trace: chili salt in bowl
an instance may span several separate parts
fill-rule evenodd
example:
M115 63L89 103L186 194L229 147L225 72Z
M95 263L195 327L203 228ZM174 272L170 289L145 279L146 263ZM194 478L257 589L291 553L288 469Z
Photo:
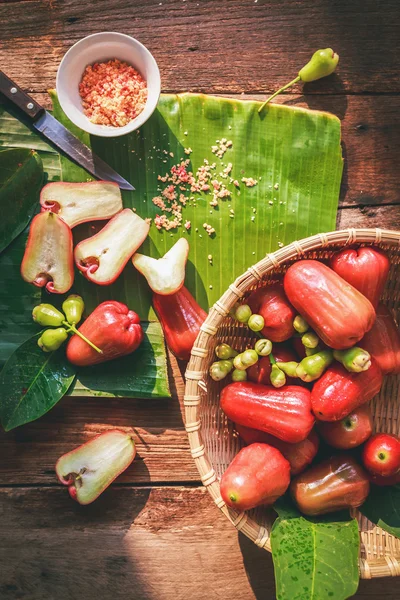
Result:
M220 409L219 395L226 382L215 382L210 378L208 370L214 359L214 350L217 344L225 342L240 350L245 349L248 343L257 339L247 327L231 318L229 312L238 301L245 301L251 291L280 277L292 263L303 258L326 260L335 252L349 245L365 246L374 245L385 250L392 263L387 283L381 299L390 310L399 324L400 316L400 232L380 229L348 229L315 235L292 243L270 254L239 276L211 308L191 351L191 358L185 374L186 382L184 399L185 413L185 427L188 434L191 452L201 479L216 505L235 527L263 549L271 552L270 533L276 515L272 509L261 507L245 512L235 511L226 505L220 494L220 478L240 448L240 442L231 423ZM368 579L378 577L400 575L400 540L370 521L357 509L353 513L358 521L361 541L359 560L360 577ZM370 403L374 420L374 430L400 435L399 403L400 393L400 376L386 376L381 391Z
M79 128L93 135L103 137L115 137L125 135L141 127L153 113L157 105L161 89L160 75L157 63L148 49L142 44L131 36L115 32L102 32L85 37L72 46L63 57L58 69L56 83L57 94L61 107L69 119ZM84 113L79 88L86 66L116 59L125 62L139 72L146 82L148 94L145 106L141 113L126 125L119 127L92 123Z

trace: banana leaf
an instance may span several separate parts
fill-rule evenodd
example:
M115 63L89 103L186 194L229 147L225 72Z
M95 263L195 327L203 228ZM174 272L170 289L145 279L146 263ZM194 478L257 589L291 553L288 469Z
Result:
M28 149L17 148L0 151L0 204L2 212L2 218L0 222L0 253L4 250L24 229L30 221L35 211L39 198L39 192L42 184L43 172L42 162L37 153Z
M335 228L342 167L340 140L340 121L332 114L271 104L260 116L258 112L259 102L227 99L197 94L162 95L157 110L140 130L119 138L92 138L72 125L62 111L53 92L54 116L133 184L137 190L123 193L124 206L135 208L140 216L153 218L160 212L151 200L160 194L159 175L163 176L182 159L190 159L189 169L194 172L207 160L216 163L216 179L228 163L232 163L231 177L239 181L239 189L231 185L232 195L215 209L210 206L210 193L196 194L196 206L191 202L183 210L183 220L191 221L191 230L182 227L175 231L158 231L153 225L141 251L154 257L162 255L183 235L188 236L190 251L185 284L205 309L215 302L235 278L267 253L296 239ZM151 294L145 281L129 262L123 273L113 285L108 287L97 286L80 277L76 277L76 290L84 296L89 309L108 298L122 301L138 312L143 320L155 320L151 307ZM32 147L39 151L50 180L85 181L90 179L87 173L66 157L60 156L60 170L52 150L42 140L0 107L0 143L5 147ZM217 158L211 147L224 137L233 143L221 160ZM81 225L75 233L77 240L93 234L87 225ZM253 187L247 187L242 181L243 176L258 181ZM215 234L208 236L203 227L204 222L215 228ZM3 314L7 311L7 301L3 299ZM9 313L13 310L11 300L8 305ZM184 152L189 147L192 151L189 155Z

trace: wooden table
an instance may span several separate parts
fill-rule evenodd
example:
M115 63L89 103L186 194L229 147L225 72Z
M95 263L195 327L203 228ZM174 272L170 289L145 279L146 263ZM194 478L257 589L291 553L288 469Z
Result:
M189 451L182 419L183 380L176 362L171 358L171 376L174 392L172 400L63 399L48 415L34 423L0 435L0 598L35 600L99 599L178 600L275 598L271 556L238 533L216 508L201 484ZM111 29L135 36L151 49L161 69L163 91L192 91L263 98L292 78L316 48L332 46L341 58L337 74L304 87L298 86L276 101L330 111L342 118L345 166L337 228L378 226L399 229L399 118L398 35L400 25L398 0L217 0L97 0L90 3L79 0L0 0L0 67L48 107L47 89L54 86L57 67L67 48L87 34ZM135 427L139 457L125 474L90 507L79 507L55 481L54 463L60 455L111 426ZM362 581L356 598L398 598L398 580Z

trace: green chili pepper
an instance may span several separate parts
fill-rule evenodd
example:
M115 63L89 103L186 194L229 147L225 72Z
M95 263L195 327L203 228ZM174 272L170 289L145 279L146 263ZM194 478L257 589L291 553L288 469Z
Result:
M339 56L330 48L317 50L310 60L299 72L297 77L281 88L267 99L258 110L259 114L266 105L274 98L283 91L284 91L299 81L308 82L314 81L329 75L334 72L339 61Z
M43 332L38 340L38 346L45 352L51 352L57 350L64 342L67 339L68 335L67 331L62 327L54 329L48 329Z
M267 339L259 339L256 343L254 347L254 348L258 355L263 356L267 356L271 353L272 349L273 346L271 341Z
M316 348L318 345L320 340L318 336L313 332L312 331L307 333L306 333L302 336L301 340L303 344L306 348Z
M248 326L252 331L257 332L261 331L264 327L264 319L261 315L257 314L252 314L248 320L247 325L248 323Z
M292 377L297 377L296 373L296 369L297 369L299 363L295 361L290 361L286 362L280 362L278 363L279 367L287 376Z
M243 305L239 305L236 310L234 316L236 320L242 323L247 323L252 314L251 308L248 305L244 304Z
M234 369L232 372L231 377L233 382L246 381L247 379L247 374L245 370Z
M83 314L85 305L82 297L78 295L72 294L67 297L62 304L62 308L65 314L68 323L75 325L80 322Z
M209 371L211 378L215 381L219 381L225 378L229 374L233 367L232 361L228 360L222 360L213 363L210 367Z
M304 333L309 330L309 325L305 319L300 315L297 315L294 320L293 323L293 328L299 333Z
M256 351L251 349L248 349L241 354L241 362L245 367L246 369L251 366L257 363L259 357Z
M48 327L52 326L57 327L61 326L65 322L65 317L63 313L62 313L51 304L42 303L36 306L35 306L32 312L32 316L34 321L43 326Z
M367 371L371 365L371 355L366 351L359 347L355 347L357 346L344 350L334 350L333 355L336 360L343 364L347 371L352 372L358 373L363 371Z
M299 364L296 370L296 376L306 382L317 380L333 361L333 352L329 350L325 350L310 356L304 358Z
M239 353L235 350L229 345L225 343L223 343L218 345L215 349L215 353L218 358L223 359L227 359L234 358Z

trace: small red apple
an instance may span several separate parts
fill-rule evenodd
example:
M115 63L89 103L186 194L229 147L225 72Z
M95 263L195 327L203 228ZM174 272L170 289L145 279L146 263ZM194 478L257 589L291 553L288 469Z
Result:
M366 441L372 435L372 418L370 409L368 405L362 405L340 421L328 422L318 422L318 430L322 438L332 447L342 449L349 449L358 446Z
M362 456L364 465L371 473L385 477L391 477L400 471L400 438L386 433L380 433L371 437L365 445Z

